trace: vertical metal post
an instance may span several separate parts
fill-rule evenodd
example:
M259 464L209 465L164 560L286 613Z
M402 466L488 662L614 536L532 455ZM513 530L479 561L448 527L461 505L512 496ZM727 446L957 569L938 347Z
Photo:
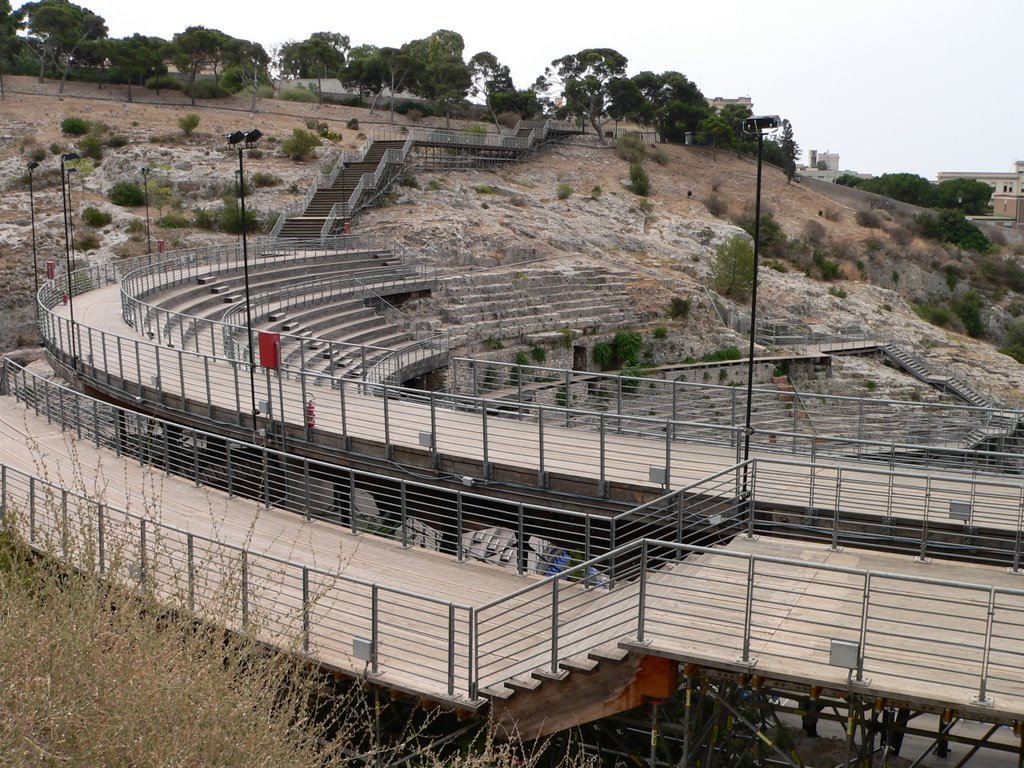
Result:
M308 654L310 651L310 593L309 570L308 566L303 566L302 571L302 620L303 642L303 652Z
M187 577L188 587L188 604L190 613L195 613L195 576L194 553L194 534L190 532L187 535L187 569L188 573Z
M379 591L378 586L375 582L372 586L371 597L371 669L374 674L378 673L379 621Z
M839 551L838 539L839 535L840 517L841 485L842 467L837 467L835 475L834 510L833 521L832 541L830 548L833 551Z
M393 455L393 447L390 440L390 420L387 385L385 383L382 387L384 437L386 458L390 460Z
M454 695L455 677L455 648L456 636L455 605L452 603L448 603L448 637L447 670L448 682L447 691L449 696Z
M144 586L146 575L146 559L145 555L146 549L146 518L140 518L140 537L139 566L139 583Z
M69 553L68 511L67 507L68 499L68 493L66 489L61 489L61 538L62 556L67 561Z
M482 473L484 479L490 479L489 444L487 404L486 401L480 400L481 426L483 452L482 459L483 460Z
M987 680L991 654L991 647L992 643L996 593L995 587L990 587L987 614L985 637L978 696L978 703L984 705L992 703L987 696Z
M226 462L227 490L230 497L235 495L234 492L233 469L232 464L232 442L228 441L226 444Z
M560 574L556 574L552 579L552 610L550 671L554 674L558 673L559 626L559 602Z
M405 480L400 480L400 515L401 543L403 548L409 548L408 522L407 505L407 484Z
M674 433L674 423L670 421L665 424L665 477L664 484L667 489L671 486L672 467L671 463L672 459L672 445Z
M248 625L249 610L248 599L249 586L248 559L248 551L245 549L241 549L241 597L242 627L247 629Z
M606 494L607 481L606 474L606 440L605 415L603 411L599 415L599 492L602 496Z
M456 536L457 562L464 562L465 556L462 542L463 530L463 493L458 491L456 503Z
M647 583L648 557L648 546L647 539L641 540L641 563L638 602L637 627L637 643L644 643L645 606Z
M102 576L105 572L106 563L105 558L105 505L101 503L97 505L97 522L98 544L99 572Z
M544 421L543 406L538 404L537 408L538 426L538 486L541 488L547 488L545 467L544 444Z
M35 478L30 476L29 479L29 540L30 544L34 544L35 540L36 497Z
M748 561L747 584L745 604L744 629L743 635L741 663L747 663L751 662L750 655L751 629L752 621L754 588L755 566L756 559L752 556L748 556Z

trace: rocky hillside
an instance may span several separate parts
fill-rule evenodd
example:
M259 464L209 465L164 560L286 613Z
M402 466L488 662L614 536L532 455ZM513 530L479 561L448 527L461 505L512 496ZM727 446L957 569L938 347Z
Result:
M752 216L756 165L729 152L692 147L662 146L648 149L649 196L641 199L629 189L629 164L591 136L544 148L525 162L493 171L419 171L395 188L386 205L362 215L355 229L389 234L415 256L437 266L444 279L436 294L403 307L418 318L450 328L466 353L510 356L568 328L603 338L623 327L643 332L649 361L659 363L699 356L728 345L745 346L742 337L723 325L703 288L717 245L741 230L736 223ZM199 209L215 213L231 190L238 157L225 147L224 135L238 128L258 127L266 134L259 153L246 161L246 176L259 172L266 186L255 188L246 203L265 213L301 196L322 164L342 149L357 147L377 123L387 124L389 116L348 108L261 101L254 116L243 99L193 109L177 94L178 104L125 103L118 90L74 83L60 100L51 86L8 77L8 95L0 115L0 175L6 192L0 200L0 273L11 288L4 297L3 347L30 343L31 235L25 165L31 157L43 157L34 178L39 259L63 258L63 225L57 153L76 147L77 138L59 134L59 120L70 115L107 125L106 135L124 137L123 147L107 148L95 171L73 177L73 211L93 206L112 215L112 223L93 229L76 217L76 238L93 234L97 247L77 255L94 263L145 252L144 210L114 206L105 195L117 181L140 181L139 169L149 166L162 194L152 207L153 238L178 248L234 239L232 235L184 226ZM763 204L782 230L763 252L758 315L836 332L851 328L888 333L936 365L945 366L1008 403L1020 403L1024 368L989 344L921 321L907 302L944 303L961 294L976 264L971 257L915 236L911 222L895 212L876 210L870 218L765 168ZM846 394L866 394L866 381L893 397L920 396L918 385L868 360L838 362L835 385ZM283 156L278 144L296 128L322 124L339 137L318 147L318 159L296 163ZM984 311L988 333L997 338L1015 297L1003 291L1000 305ZM177 127L177 118L194 110L200 117L200 126L186 139ZM673 300L689 300L689 314L672 318L668 311ZM726 300L727 315L742 319L749 310ZM1008 246L997 258L1017 256Z

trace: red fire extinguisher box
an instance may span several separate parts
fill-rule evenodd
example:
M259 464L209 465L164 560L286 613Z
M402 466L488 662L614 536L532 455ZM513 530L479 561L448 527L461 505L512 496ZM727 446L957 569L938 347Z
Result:
M260 331L258 335L260 365L266 368L273 369L277 369L279 365L280 334L276 332Z

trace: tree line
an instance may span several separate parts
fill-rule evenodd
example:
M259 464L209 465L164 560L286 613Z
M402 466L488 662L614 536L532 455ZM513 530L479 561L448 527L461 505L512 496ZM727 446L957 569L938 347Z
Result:
M462 35L446 29L396 47L352 45L349 35L317 31L304 40L286 42L268 52L261 44L201 26L190 26L168 39L137 34L122 38L109 38L106 19L87 8L65 0L36 0L13 10L9 0L0 0L0 88L4 70L60 79L61 92L69 76L128 84L128 100L133 85L166 85L169 66L176 68L191 98L251 92L272 84L271 71L289 77L318 80L317 92L322 99L324 78L336 78L374 108L383 94L407 93L430 102L438 114L450 119L455 108L469 99L482 103L490 120L499 125L503 120L546 116L587 122L603 140L606 120L627 121L656 129L665 141L683 142L688 136L702 142L749 152L755 143L739 129L751 110L744 105L728 105L718 113L711 109L697 85L680 72L645 72L626 77L627 57L611 48L591 48L556 58L528 88L516 88L507 67L489 50L466 57ZM795 166L797 148L790 129L788 143L782 138L765 143L766 159L783 167ZM213 74L213 87L209 87L205 74Z

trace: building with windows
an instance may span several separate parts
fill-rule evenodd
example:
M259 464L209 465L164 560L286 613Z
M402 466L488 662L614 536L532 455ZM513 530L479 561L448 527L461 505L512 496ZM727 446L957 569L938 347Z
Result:
M993 195L1024 195L1024 161L1016 161L1013 165L1013 169L1009 172L938 172L937 177L938 184L948 180L959 179L970 179L988 184L993 189Z
M732 98L716 97L712 98L706 98L709 107L716 112L720 112L726 105L738 105L747 107L753 111L753 106L751 97L747 96Z

